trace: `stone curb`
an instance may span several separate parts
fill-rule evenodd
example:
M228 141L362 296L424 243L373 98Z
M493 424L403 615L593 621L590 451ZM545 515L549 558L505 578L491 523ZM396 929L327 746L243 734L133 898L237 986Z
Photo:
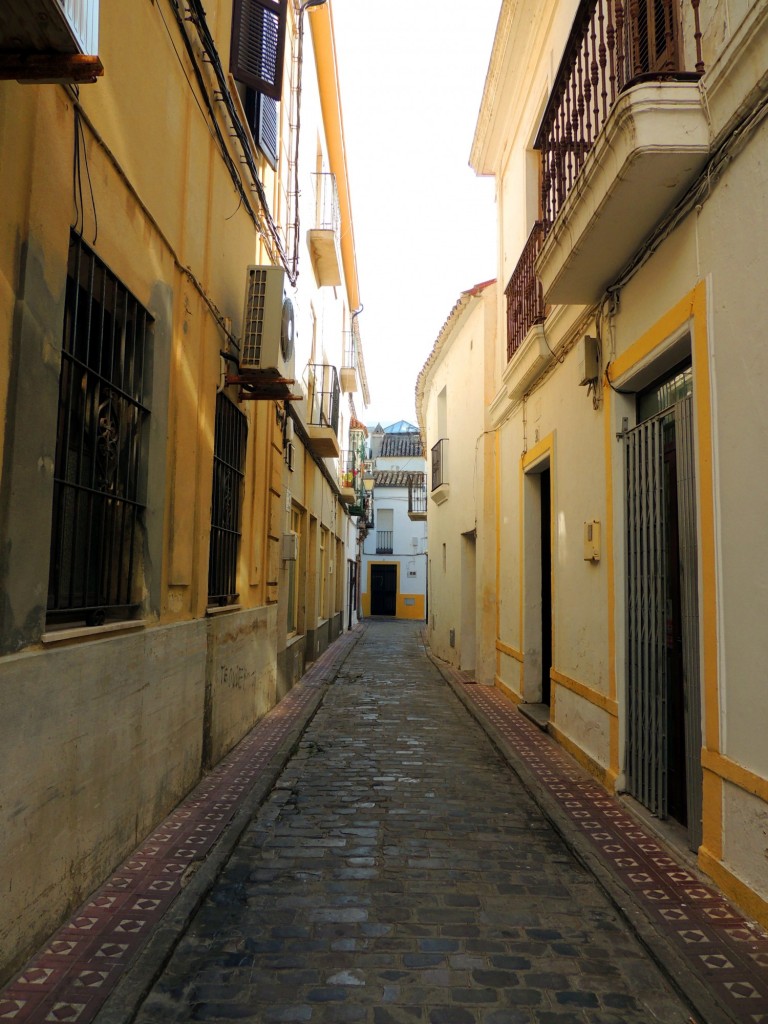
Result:
M571 821L556 801L538 783L524 760L518 756L500 731L474 703L451 673L450 669L434 656L424 642L427 656L458 699L489 738L570 852L594 878L636 938L681 997L688 1003L695 1015L691 1024L734 1024L734 1018L692 970L671 943L657 929L643 907L597 855L585 837L575 830Z
M176 898L148 941L96 1015L93 1024L132 1024L153 985L169 961L177 945L189 927L195 915L226 865L249 824L274 787L287 762L296 750L304 733L322 704L328 687L333 683L362 636L363 630L358 628L357 635L337 664L330 668L328 678L311 684L314 694L300 711L295 723L278 747L269 763L188 884Z

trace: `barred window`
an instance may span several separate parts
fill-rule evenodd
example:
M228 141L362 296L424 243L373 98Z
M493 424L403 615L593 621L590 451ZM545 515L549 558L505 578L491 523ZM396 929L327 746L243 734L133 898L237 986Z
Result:
M247 437L247 418L222 392L216 398L211 533L209 556L209 605L226 605L237 600L237 564L241 532L240 520L241 516L242 488Z
M83 620L90 625L125 616L138 606L140 597L139 578L145 483L148 408L149 346L152 318L80 237L72 233L70 244L59 394L50 572L48 594L49 622Z

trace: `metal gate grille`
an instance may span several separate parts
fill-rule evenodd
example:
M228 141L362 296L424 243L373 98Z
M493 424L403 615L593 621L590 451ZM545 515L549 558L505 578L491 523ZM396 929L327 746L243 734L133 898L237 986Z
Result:
M642 423L626 434L625 460L627 495L627 635L628 642L627 689L628 726L626 767L628 791L659 817L666 817L666 739L665 566L663 443L665 415Z
M698 559L696 517L696 488L692 398L689 396L675 405L675 419L677 443L677 480L681 589L681 603L684 675L687 798L688 810L689 845L695 851L701 843L702 827L701 710L699 642Z

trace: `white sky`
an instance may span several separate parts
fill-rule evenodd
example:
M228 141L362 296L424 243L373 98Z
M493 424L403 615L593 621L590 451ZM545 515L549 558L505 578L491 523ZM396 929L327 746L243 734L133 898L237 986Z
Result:
M332 0L361 300L365 307L359 321L372 404L365 410L360 393L354 396L358 414L368 426L380 421L385 426L403 418L416 424L414 393L416 379L443 325L461 292L496 275L496 240L493 180L477 177L468 162L501 0Z

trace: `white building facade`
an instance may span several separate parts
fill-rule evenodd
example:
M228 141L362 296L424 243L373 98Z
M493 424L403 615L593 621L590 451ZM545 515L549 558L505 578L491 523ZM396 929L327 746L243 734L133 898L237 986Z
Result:
M361 586L363 614L387 616L424 621L427 608L427 532L425 515L409 516L409 497L416 488L423 487L425 463L420 432L411 424L401 421L385 429L378 427L371 433L371 468L374 482L373 499L373 525L363 541Z

